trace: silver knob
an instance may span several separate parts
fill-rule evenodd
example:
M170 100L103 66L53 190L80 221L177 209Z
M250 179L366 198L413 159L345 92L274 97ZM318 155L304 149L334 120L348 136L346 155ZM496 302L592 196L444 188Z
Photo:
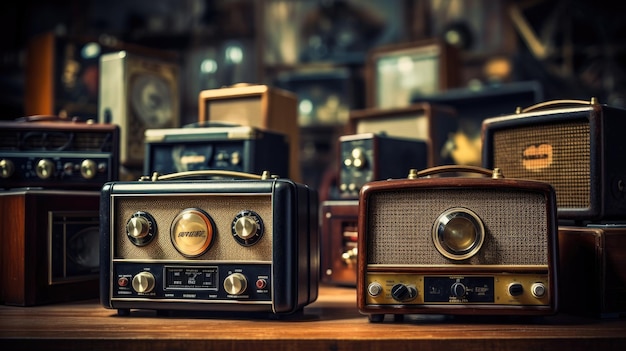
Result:
M245 276L241 273L234 273L225 278L223 286L227 293L231 295L239 295L246 291L247 285L247 280Z

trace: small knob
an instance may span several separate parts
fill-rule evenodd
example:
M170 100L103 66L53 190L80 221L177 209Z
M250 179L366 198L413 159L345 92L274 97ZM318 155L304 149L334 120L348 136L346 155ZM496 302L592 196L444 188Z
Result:
M524 290L522 284L518 283L513 283L509 285L508 290L510 295L513 296L518 296L523 294Z
M345 251L342 255L342 259L344 263L348 266L351 266L356 264L356 263L358 252L357 248L356 247Z
M233 236L238 243L244 246L250 246L259 241L263 234L264 230L262 219L255 211L245 210L237 214L233 220L231 230Z
M155 235L156 231L156 223L153 217L148 212L138 211L132 215L132 217L126 222L126 230L128 239L134 244L138 246L142 246L149 243Z
M409 301L414 299L417 295L417 291L415 287L402 284L397 284L392 287L391 293L393 298L398 301L403 302Z
M352 165L356 168L362 168L366 167L367 161L364 150L361 148L354 148L351 153L352 161Z
M381 294L383 290L382 286L378 283L376 282L372 282L368 287L368 294L373 297L375 297Z
M547 291L547 290L544 284L542 283L533 283L531 287L531 293L534 297L539 298L540 298L544 297Z
M128 235L136 239L141 239L147 236L149 232L150 225L148 221L145 217L137 216L139 217L134 217L129 220L126 227Z
M247 280L245 276L241 273L234 273L227 276L223 283L224 288L228 294L233 295L240 295L246 290L247 286Z
M14 165L12 161L7 159L4 159L0 160L0 177L3 178L8 178L12 176L14 171Z
M142 271L133 277L132 282L132 286L135 291L139 293L149 293L154 289L155 285L155 278L150 272Z
M456 282L452 284L451 288L451 292L452 296L459 298L464 297L467 291L467 290L465 286L461 283L460 282Z
M37 176L41 179L47 179L53 176L53 175L55 171L55 167L54 163L50 160L46 159L41 159L37 164L36 168L36 172Z
M97 173L97 169L98 167L95 161L87 159L82 161L80 168L81 175L86 179L91 179L95 177Z

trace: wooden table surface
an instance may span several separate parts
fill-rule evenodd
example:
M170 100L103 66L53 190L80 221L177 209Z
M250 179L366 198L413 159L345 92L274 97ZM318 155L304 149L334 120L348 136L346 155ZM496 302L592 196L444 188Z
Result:
M553 316L526 318L471 316L466 317L410 315L402 322L397 322L390 316L382 323L372 323L357 311L355 288L322 286L318 300L305 308L301 316L288 318L251 318L181 314L157 315L155 311L133 311L129 317L117 316L116 311L103 308L97 300L78 301L70 303L31 307L0 306L0 350L223 350L360 350L465 350L560 350L626 350L626 319L605 319L581 317L559 314Z

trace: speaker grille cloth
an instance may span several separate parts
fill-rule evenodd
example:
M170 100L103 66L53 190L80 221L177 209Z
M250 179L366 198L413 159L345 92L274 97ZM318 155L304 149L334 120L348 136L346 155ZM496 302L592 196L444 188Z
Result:
M115 197L115 222L112 226L115 249L112 257L126 259L165 259L176 260L187 259L176 250L170 239L170 226L177 215L186 208L198 208L204 210L213 219L216 229L211 248L203 255L193 259L202 260L231 261L272 261L272 224L271 195L248 196L238 195L197 195L193 196L179 194L172 196ZM251 210L255 212L262 218L264 226L264 234L258 243L249 247L245 247L237 243L231 233L231 224L236 215L243 210ZM138 247L128 240L125 227L128 220L136 211L145 211L152 215L157 223L158 234L147 246Z
M539 193L509 190L469 189L429 189L404 190L376 193L371 196L368 210L367 251L367 264L414 265L443 265L457 262L446 258L437 251L432 240L432 228L439 215L446 210L453 207L463 207L474 211L483 221L486 233L482 249L474 256L462 263L486 265L548 265L548 217L545 197Z
M590 171L591 164L590 157L590 128L588 120L563 123L517 128L495 131L493 137L493 166L501 169L505 177L510 178L533 179L551 183L555 188L557 200L557 207L562 208L590 208ZM552 162L544 167L529 167L523 162L528 161L528 155L524 156L524 152L530 151L534 147L538 156L544 152L540 150L541 145L551 145L551 158Z

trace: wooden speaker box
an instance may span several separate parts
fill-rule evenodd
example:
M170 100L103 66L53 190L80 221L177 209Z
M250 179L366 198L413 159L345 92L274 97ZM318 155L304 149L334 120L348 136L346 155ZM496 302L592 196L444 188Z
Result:
M610 224L584 227L566 226L559 226L559 260L560 264L559 287L560 310L564 313L605 318L622 316L626 315L626 223L622 224Z
M289 91L264 85L255 85L241 84L223 88L204 90L199 93L199 122L223 123L255 127L282 133L288 137L289 147L289 175L278 175L286 176L295 181L301 181L299 156L300 146L300 132L298 123L297 96Z
M9 190L0 193L0 238L2 242L0 249L0 271L1 299L6 305L30 306L98 297L99 267L99 191L22 190Z

